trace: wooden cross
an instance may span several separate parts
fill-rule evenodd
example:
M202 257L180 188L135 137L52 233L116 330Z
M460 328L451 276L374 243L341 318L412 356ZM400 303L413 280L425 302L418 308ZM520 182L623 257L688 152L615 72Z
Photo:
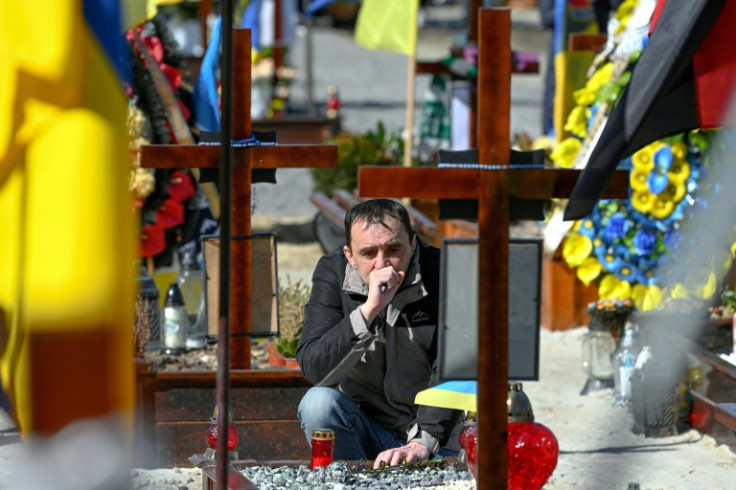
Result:
M518 170L507 169L495 170L455 168L400 167L360 167L359 172L359 193L361 197L383 197L468 200L476 198L478 206L479 293L478 372L478 430L477 483L479 489L507 488L507 410L506 406L508 359L508 281L509 203L510 198L539 200L569 196L581 171L541 168ZM510 155L510 69L511 65L510 34L510 9L481 9L479 19L479 72L478 77L479 105L477 126L479 164L508 167ZM617 172L607 189L604 198L628 197L628 172Z
M305 167L331 167L337 164L337 146L319 145L266 146L234 147L232 151L233 155L232 185L231 258L232 269L230 283L230 338L231 369L250 369L250 339L247 334L251 331L251 241L241 238L251 236L251 196L252 170ZM248 29L234 29L233 54L234 58L233 81L234 90L233 99L233 140L249 139L252 135L252 123L250 113L251 91L251 35ZM220 146L172 145L149 145L142 147L141 166L149 168L206 168L215 169L219 167Z

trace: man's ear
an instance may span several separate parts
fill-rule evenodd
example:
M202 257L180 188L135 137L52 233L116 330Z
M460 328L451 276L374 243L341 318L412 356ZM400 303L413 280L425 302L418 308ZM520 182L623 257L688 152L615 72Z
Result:
M352 266L357 269L353 260L352 252L351 252L350 248L346 245L344 247L343 245L343 250L344 254L351 266Z

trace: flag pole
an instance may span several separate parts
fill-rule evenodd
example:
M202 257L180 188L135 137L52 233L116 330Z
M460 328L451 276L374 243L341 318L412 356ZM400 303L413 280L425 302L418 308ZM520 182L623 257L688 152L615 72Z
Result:
M411 19L411 24L415 30L414 36L410 36L413 42L408 57L407 97L406 108L405 133L405 138L403 162L404 167L408 167L412 166L412 147L413 135L414 105L416 72L416 54L418 31L417 23L418 7L414 12L414 19Z

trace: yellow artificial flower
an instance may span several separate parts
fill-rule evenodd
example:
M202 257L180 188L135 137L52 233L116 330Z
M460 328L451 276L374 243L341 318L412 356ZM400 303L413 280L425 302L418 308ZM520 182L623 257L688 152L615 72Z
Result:
M667 292L670 297L674 299L685 299L689 297L688 289L681 283L676 283L669 287Z
M595 90L591 89L587 85L573 92L573 100L580 106L590 106L594 103L595 99Z
M638 167L635 166L630 173L630 185L633 190L638 191L648 191L648 178L651 170L649 169Z
M686 193L686 187L684 182L676 181L674 182L670 180L666 189L661 195L665 196L675 203L679 203L684 197Z
M564 129L581 138L584 138L587 134L587 124L591 114L590 109L582 105L578 105L571 111L565 124Z
M609 62L597 69L587 81L584 87L578 90L573 93L573 98L578 105L589 106L594 103L596 93L602 85L611 80L614 69L613 63Z
M590 256L576 269L577 276L586 287L597 278L604 269L595 256Z
M671 149L673 156L678 159L685 159L687 155L688 151L687 146L683 141L679 141L672 144Z
M636 284L632 289L632 298L638 310L643 311L649 311L654 309L662 302L662 291L657 285L650 285Z
M550 155L551 160L555 163L556 166L564 168L572 168L577 154L581 147L581 142L577 138L569 137L559 143L559 144Z
M599 298L604 299L612 299L616 298L623 299L630 298L631 292L631 286L629 282L620 280L613 274L607 274L602 280L599 287Z
M712 271L700 270L691 276L693 279L700 278L692 288L692 294L700 299L707 300L713 296L717 288L717 281L716 274Z
M688 162L684 159L674 159L667 173L670 181L676 181L683 182L687 180L690 174L690 166Z
M675 207L675 203L666 196L659 196L651 202L650 210L651 214L657 219L664 219L671 215Z
M647 190L640 190L642 191L635 190L631 196L631 203L634 208L638 211L642 213L649 213L653 206L655 200L652 194Z
M640 170L638 169L650 171L654 166L653 157L654 155L653 146L649 145L637 151L632 157L632 164L635 169Z
M587 237L576 233L572 233L566 237L563 246L562 254L567 264L571 268L579 267L590 255L593 249L591 240Z

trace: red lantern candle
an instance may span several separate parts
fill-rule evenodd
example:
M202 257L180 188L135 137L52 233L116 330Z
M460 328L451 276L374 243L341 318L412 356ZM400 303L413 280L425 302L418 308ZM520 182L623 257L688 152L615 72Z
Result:
M333 460L334 442L334 431L330 429L317 429L312 432L311 441L312 452L310 468L313 470L318 467L323 467L329 465Z
M534 422L527 422L523 423L509 423L507 444L508 456L508 473L507 486L509 490L536 490L541 489L553 472L556 467L559 451L557 439L549 429L542 424Z
M230 423L227 428L227 446L229 451L234 451L239 441L239 435L233 423ZM210 425L206 435L207 443L209 448L215 450L217 449L218 432L218 424L215 422Z
M461 431L459 435L459 443L464 452L464 461L472 477L475 479L477 478L477 454L476 450L477 442L477 428L474 422L466 422L466 424Z

